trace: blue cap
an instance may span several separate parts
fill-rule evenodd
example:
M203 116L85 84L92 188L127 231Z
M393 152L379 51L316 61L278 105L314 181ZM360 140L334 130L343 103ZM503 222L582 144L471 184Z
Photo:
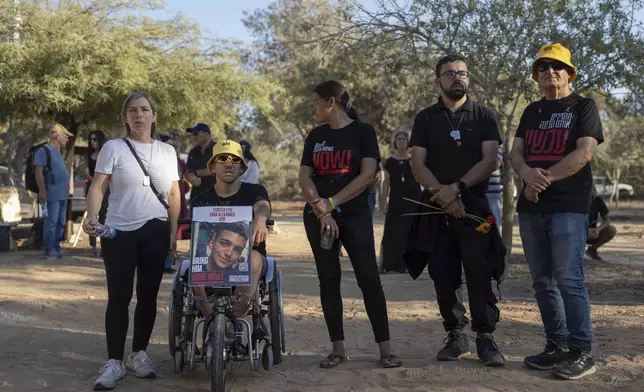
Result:
M211 134L210 128L206 124L202 123L197 123L196 125L190 128L185 129L188 133L203 132L208 133L206 134Z

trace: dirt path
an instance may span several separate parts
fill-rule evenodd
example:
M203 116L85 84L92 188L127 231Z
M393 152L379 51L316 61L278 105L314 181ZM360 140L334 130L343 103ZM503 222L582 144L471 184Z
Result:
M432 285L427 274L415 281L405 275L384 275L383 282L388 301L393 346L406 365L402 369L381 370L375 362L377 350L348 258L342 260L345 329L351 362L334 370L321 370L317 364L328 348L328 337L320 308L316 272L297 212L285 207L277 218L280 233L270 237L269 246L285 276L286 332L288 353L283 363L269 372L250 373L246 364L240 365L231 383L233 391L370 391L469 391L559 391L563 392L640 391L644 389L644 270L632 268L644 260L644 248L640 238L644 224L630 221L618 224L621 236L605 250L604 257L616 264L587 262L586 277L591 296L596 338L596 357L600 367L597 375L578 382L562 382L545 373L530 371L522 365L523 356L539 351L543 345L541 325L525 264L512 264L510 278L503 284L502 318L495 336L508 361L505 369L484 369L473 354L456 363L437 363L434 355L441 346L444 335ZM34 252L26 251L0 254L0 391L88 391L106 355L103 328L106 293L102 262L84 249L75 249L73 259L46 262ZM209 375L201 366L193 373L175 376L167 347L167 300L170 288L170 276L166 276L161 289L157 320L149 352L160 374L158 380L138 380L131 376L116 391L209 391ZM382 235L382 221L376 223L377 239Z

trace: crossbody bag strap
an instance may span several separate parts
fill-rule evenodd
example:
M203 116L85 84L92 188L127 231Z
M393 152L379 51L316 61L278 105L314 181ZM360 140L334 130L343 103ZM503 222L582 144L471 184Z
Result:
M152 182L150 177L148 173L130 141L125 138L122 138L127 145L134 156L143 172L146 177L150 178L150 188L153 192L157 198L166 209L170 209L168 203L165 201Z

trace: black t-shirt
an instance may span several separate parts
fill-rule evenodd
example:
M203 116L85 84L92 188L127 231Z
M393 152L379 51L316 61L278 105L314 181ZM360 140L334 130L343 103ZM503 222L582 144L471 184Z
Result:
M207 148L202 152L200 147L198 146L190 150L186 165L188 169L193 172L206 168L208 162L212 156L213 148L217 142L211 141ZM191 202L197 196L206 190L211 189L214 185L216 181L215 176L207 176L201 177L201 185L192 187L190 196Z
M599 215L603 219L610 213L604 201L601 197L598 196L593 199L590 207L589 220L589 228L596 228L598 223Z
M227 197L219 197L216 192L214 186L200 194L191 200L191 209L195 207L218 206L254 206L255 203L265 200L270 202L266 188L262 185L242 182L239 191L234 195ZM266 256L266 244L262 241L258 246L254 246L253 249Z
M427 156L426 165L432 173L441 184L450 184L458 181L474 166L483 159L481 146L484 141L502 141L495 115L491 110L476 103L468 97L465 103L455 113L446 107L441 99L435 104L421 111L416 115L413 126L410 145L427 149ZM476 195L484 195L487 188L487 179L468 190ZM460 147L452 135L456 129L460 135Z
M338 129L333 129L326 124L311 130L306 139L300 165L314 168L313 181L320 196L324 198L332 197L344 188L360 174L361 162L362 158L373 158L380 161L379 148L375 130L371 125L355 120L344 128ZM341 213L369 214L369 209L367 189L361 194L340 206Z
M596 104L592 100L573 93L567 97L557 100L542 99L532 103L525 109L515 136L524 139L525 153L524 159L528 166L548 169L575 150L577 140L583 137L594 137L598 143L604 142L601 122ZM588 164L575 174L562 180L554 182L543 192L539 193L539 201L535 203L527 201L522 190L518 201L517 212L554 213L562 212L577 213L589 213L591 200L592 178L591 166Z

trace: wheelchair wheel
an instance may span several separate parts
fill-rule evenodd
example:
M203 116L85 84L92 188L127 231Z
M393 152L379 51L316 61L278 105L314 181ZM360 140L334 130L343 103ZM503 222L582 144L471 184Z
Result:
M271 333L271 345L273 353L273 364L279 364L282 362L282 355L284 348L284 336L283 313L281 286L281 277L280 273L275 263L274 268L274 278L269 284L269 318Z
M175 273L173 280L171 293L169 301L168 334L168 343L171 356L175 357L175 352L181 348L176 346L177 338L181 336L181 332L183 313L184 290L184 286L180 279L179 273Z
M216 315L213 321L213 330L211 339L211 343L213 348L212 355L211 382L211 392L225 392L226 362L226 348L225 344L226 336L226 325L227 317L222 313Z

